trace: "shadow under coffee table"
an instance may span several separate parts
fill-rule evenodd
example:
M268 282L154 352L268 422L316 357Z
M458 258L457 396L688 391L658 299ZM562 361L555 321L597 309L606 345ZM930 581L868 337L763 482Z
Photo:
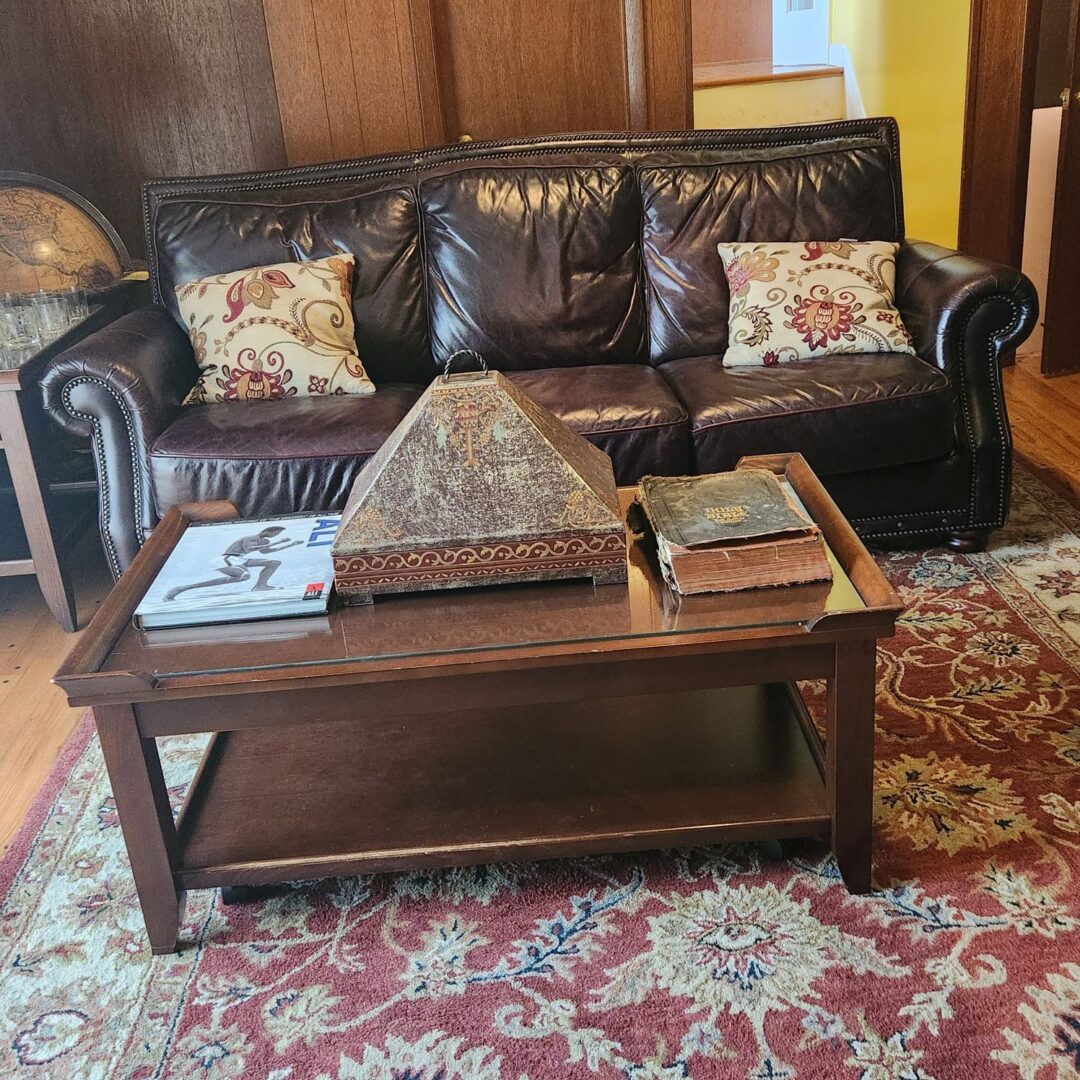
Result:
M664 584L648 547L629 542L626 585L563 582L378 598L373 607L337 609L322 619L144 633L130 623L133 611L189 521L233 517L229 503L204 504L169 510L56 676L72 704L92 706L152 950L175 951L185 889L260 885L325 876L770 838L829 836L848 889L870 889L876 639L891 636L900 600L800 455L748 459L784 475L823 530L834 561L833 583L678 598ZM195 731L213 735L175 825L154 739ZM813 679L828 681L826 735L823 744L794 682Z

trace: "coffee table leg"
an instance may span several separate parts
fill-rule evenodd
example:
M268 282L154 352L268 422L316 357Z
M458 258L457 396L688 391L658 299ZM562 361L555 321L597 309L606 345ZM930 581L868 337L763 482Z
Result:
M826 747L826 784L832 822L832 846L844 881L851 893L862 894L871 889L876 645L874 640L837 644L834 674L829 683Z
M158 954L175 952L185 895L176 889L173 872L179 861L179 846L155 740L140 736L132 707L124 705L94 708L95 720L152 952Z

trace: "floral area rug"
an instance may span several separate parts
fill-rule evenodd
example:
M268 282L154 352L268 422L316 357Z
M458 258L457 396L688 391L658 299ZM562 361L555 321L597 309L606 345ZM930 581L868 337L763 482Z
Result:
M537 1080L560 1077L848 1078L899 1080L1012 1078L1052 1080L1080 1076L1080 514L1024 472L1018 475L1012 522L990 553L966 558L940 552L884 554L880 562L909 605L896 637L882 647L879 661L875 893L849 897L825 848L806 844L771 862L754 845L310 883L249 906L225 907L213 891L190 894L182 953L150 959L100 752L86 725L72 742L0 872L0 1075L31 1078L259 1078L263 1080ZM163 751L177 801L199 755L194 740L172 740Z

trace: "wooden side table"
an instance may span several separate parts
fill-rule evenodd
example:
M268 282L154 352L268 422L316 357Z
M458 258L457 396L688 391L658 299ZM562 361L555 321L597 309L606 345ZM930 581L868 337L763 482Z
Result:
M116 317L118 312L114 305L107 304L93 310L88 317L45 346L16 368L0 369L0 447L5 455L29 550L29 558L16 558L0 561L0 576L36 575L45 600L58 623L68 632L76 630L76 611L72 583L65 569L62 551L66 537L56 535L59 524L49 505L58 497L93 493L97 489L94 481L54 483L47 474L43 450L44 439L37 431L48 423L42 412L39 383L42 371L51 358Z

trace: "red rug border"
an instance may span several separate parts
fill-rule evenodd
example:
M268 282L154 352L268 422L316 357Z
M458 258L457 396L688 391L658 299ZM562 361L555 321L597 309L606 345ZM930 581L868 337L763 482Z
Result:
M14 882L49 815L56 799L70 778L75 764L88 746L95 733L92 714L88 708L77 722L55 759L44 782L34 797L21 822L0 858L0 906L6 902Z

